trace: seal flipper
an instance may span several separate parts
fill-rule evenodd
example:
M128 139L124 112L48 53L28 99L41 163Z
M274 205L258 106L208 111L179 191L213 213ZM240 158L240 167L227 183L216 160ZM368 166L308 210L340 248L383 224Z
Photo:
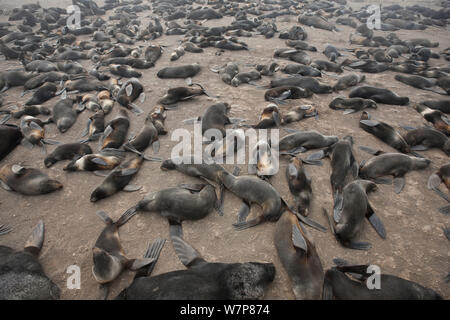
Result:
M362 250L365 251L369 250L372 246L370 243L366 242L349 242L345 244L345 247L352 249L358 250Z
M44 239L44 234L45 230L44 223L41 219L33 230L26 243L24 247L24 251L26 251L36 256L38 256L42 247Z
M4 181L0 180L0 185L4 190L9 191L13 191L13 189L8 186Z
M25 173L26 169L23 167L19 165L13 165L11 168L11 170L14 174L19 176Z
M178 187L188 190L192 192L199 192L207 185L203 184L180 184Z
M134 216L137 214L137 210L128 210L124 213L123 213L115 223L115 224L118 228L125 224L127 222Z
M327 230L327 229L318 223L306 217L302 216L302 215L291 208L288 208L297 216L298 220L311 227L317 230L322 232L326 232Z
M334 199L333 216L334 220L336 223L340 221L343 205L343 194L337 190L336 190Z
M394 190L396 194L400 194L403 189L405 185L405 179L402 175L402 177L395 177L393 181L394 186Z
M101 170L97 170L92 172L97 176L103 177L107 177L108 176L110 172L100 171Z
M444 227L446 228L442 228L444 233L444 234L448 240L449 242L450 240L450 227Z
M379 155L383 153L384 152L380 150L376 150L365 146L359 146L359 149L367 153L374 155Z
M250 228L255 226L265 221L265 217L261 215L249 221L247 221L235 223L232 225L234 226L236 230L242 230Z
M323 284L322 296L322 300L333 300L334 297L333 292L333 287L330 280L325 276L325 278Z
M161 252L165 244L166 239L156 239L153 243L149 244L146 253L144 254L144 258L150 258L155 260L149 265L136 271L136 273L134 277L134 279L136 279L140 277L145 277L150 276L159 258Z
M142 189L142 186L135 185L129 184L127 185L123 188L123 191L128 192L133 192L138 191Z
M102 211L97 211L96 214L98 217L104 221L106 225L110 225L114 223L112 219L110 218L106 212Z
M304 251L307 253L307 243L302 233L297 224L293 224L292 227L292 242L294 246L295 247Z
M186 242L181 238L176 236L172 236L171 238L173 246L178 257L183 264L184 265L189 268L198 265L202 264L207 262L201 257L198 251Z
M373 120L360 120L360 124L361 123L368 126L373 127L375 127L379 125L380 123L379 121Z
M327 155L324 150L320 150L320 151L310 154L306 159L306 160L311 161L317 161L322 159L326 157Z
M366 281L367 279L371 274L368 274L367 271L369 265L346 265L342 266L336 266L336 269L342 272L347 273L359 275L359 277L354 277L357 279L361 281Z
M442 182L440 177L436 174L433 174L429 177L427 185L428 189L432 190L433 189L438 188L441 183Z
M96 158L98 157L94 158L91 160L93 163L105 166L107 166L107 163L104 159L100 158Z
M414 151L425 151L429 149L427 146L421 145L414 145L416 146L412 146L410 149Z
M249 203L245 200L244 199L240 209L238 213L238 222L236 223L241 223L245 222L250 212L251 204Z
M368 204L366 216L368 219L370 223L382 239L385 239L386 237L386 233L385 228L382 222L378 216L375 213L373 209L369 203Z
M100 290L99 300L106 300L109 294L109 283L103 283L105 284L100 284L99 288Z
M0 225L0 235L3 235L8 233L13 229L8 225Z
M393 179L391 177L387 176L385 177L379 177L371 179L374 180L372 181L378 184L384 184L391 185L393 183Z

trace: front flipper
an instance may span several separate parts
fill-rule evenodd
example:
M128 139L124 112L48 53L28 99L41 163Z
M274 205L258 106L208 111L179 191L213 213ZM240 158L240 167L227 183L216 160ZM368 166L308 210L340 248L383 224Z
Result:
M44 223L41 219L33 230L26 243L24 247L24 251L30 252L36 256L38 256L42 247L44 239L44 234L45 230Z
M234 226L236 230L242 230L250 228L255 226L265 221L264 215L263 217L262 215L257 217L256 218L249 221L247 221L235 223L232 225Z
M238 221L236 222L240 223L245 222L250 212L250 209L251 205L245 200L244 199L240 209L238 213Z
M292 240L294 247L304 251L307 253L307 244L306 240L303 235L297 224L293 224L292 227Z
M427 146L421 145L414 145L416 146L412 146L410 149L414 151L425 151L429 149Z
M306 217L305 217L291 209L292 213L293 211L294 213L300 221L309 226L317 230L322 232L326 232L327 230L327 229L318 223Z
M153 142L152 145L152 149L154 153L158 153L160 148L160 144L159 140L157 140Z
M320 151L310 154L306 159L306 160L311 161L317 161L322 159L325 158L326 155L324 150L320 150Z
M442 181L440 177L436 174L433 174L429 177L427 185L428 189L432 190L436 188L438 188Z
M202 264L206 262L201 256L197 250L195 249L181 238L176 236L172 236L171 238L174 249L178 257L183 264L188 268L197 265Z
M298 147L297 147L287 151L286 153L289 154L294 154L294 155L299 153L303 153L307 151L308 151L305 147L301 146L300 146Z
M382 239L385 239L386 237L386 233L385 228L382 222L378 216L375 213L373 209L369 203L368 202L368 206L366 216L368 219L370 223Z
M106 161L104 159L100 158L99 158L95 157L97 158L92 158L92 160L91 161L96 164L104 166L107 166L108 165Z
M333 288L332 284L325 274L325 278L323 283L322 300L333 300L334 297L333 292Z
M369 265L345 265L343 266L337 266L336 269L342 272L347 273L358 275L360 276L358 277L354 277L361 281L366 281L367 279L371 274L368 274L367 271Z
M3 235L8 233L13 229L8 225L0 225L0 235Z
M345 109L343 113L343 115L351 114L357 112L357 110L353 109Z
M378 184L383 184L390 185L394 182L393 181L392 177L387 176L385 177L379 177L371 179L374 180L372 181Z
M0 185L4 190L9 191L13 191L12 188L9 187L4 181L0 180Z
M129 184L127 185L123 188L123 191L128 192L134 192L138 191L142 189L142 186L135 185Z
M129 269L133 271L137 271L140 269L148 266L154 262L155 262L155 259L153 258L143 258L141 259L136 259L130 260L131 264L131 265L128 266Z
M405 178L403 177L395 177L393 182L394 186L394 190L396 194L400 194L403 189L405 185Z
M176 221L169 218L169 232L171 237L176 237L183 238L183 231L182 227L181 222ZM164 216L170 216L170 213L165 214L162 212L160 213Z
M361 123L368 126L373 127L375 127L379 125L380 123L379 121L373 120L360 120L360 124Z
M106 171L95 170L97 171L93 171L93 173L97 176L106 177L108 176L110 172L108 171L104 172Z
M379 155L384 152L380 150L376 150L365 146L359 146L359 149L367 153L374 155Z

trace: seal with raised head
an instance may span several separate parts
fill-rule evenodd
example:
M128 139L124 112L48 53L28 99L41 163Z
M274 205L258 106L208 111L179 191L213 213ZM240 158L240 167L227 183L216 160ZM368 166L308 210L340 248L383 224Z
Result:
M205 300L225 300L258 299L263 298L266 289L274 279L276 269L272 263L259 263L255 262L237 263L210 263L204 260L198 252L181 238L176 236L171 236L172 242L180 261L189 269L169 272L150 277L149 271L142 272L140 277L136 277L130 285L120 293L116 299L137 300L171 300L176 299L184 300L188 299ZM155 255L149 254L150 257Z
M43 221L39 221L26 243L22 251L15 251L11 248L6 246L0 246L0 300L55 300L60 298L60 290L57 286L45 273L38 259L44 240L44 225Z
M293 213L286 211L278 221L275 228L274 242L279 257L285 270L290 278L291 286L297 300L316 300L321 298L324 275L323 267L315 247L311 240L308 237L304 228Z
M139 154L145 151L150 144L154 152L157 153L159 150L160 144L158 138L158 132L150 119L146 118L144 125L140 132L135 136L131 138L128 142L123 145L124 149L128 151L134 152ZM153 158L144 156L145 159L150 161L157 160L157 158Z
M342 266L334 267L326 271L324 280L323 293L323 299L326 300L336 299L341 300L442 300L441 296L431 289L422 286L415 282L403 279L393 275L383 274L380 275L380 289L373 290L368 288L366 281L373 273L368 272L369 265L358 265L356 266ZM360 276L357 281L350 279L345 272L351 273L354 279L355 274Z
M381 238L385 239L386 233L383 223L375 213L368 199L367 193L376 190L377 186L374 182L366 180L356 180L346 185L343 191L343 201L342 208L334 211L334 222L324 208L324 214L328 220L333 233L338 241L345 247L360 250L369 250L372 244L365 242L358 242L353 239L360 233L364 219L367 218Z
M39 170L34 168L25 168L19 165L5 165L0 170L0 184L5 190L17 192L24 195L37 195L46 194L60 189L64 186L58 181L51 179L45 174Z
M82 143L70 143L66 144L63 144L56 147L54 151L47 156L44 160L44 163L47 168L51 167L54 164L59 161L66 160L72 160L77 159L83 156L88 154L92 154L92 150L89 145Z
M418 112L423 116L425 120L433 124L434 127L439 131L444 133L445 135L450 136L450 121L446 115L441 112L441 111L429 108L426 106L422 104L416 104L414 107L416 110Z
M410 102L408 97L401 97L391 91L387 89L367 86L361 86L363 87L358 87L352 90L349 95L350 98L358 97L372 100L378 103L383 103L391 105L406 105Z

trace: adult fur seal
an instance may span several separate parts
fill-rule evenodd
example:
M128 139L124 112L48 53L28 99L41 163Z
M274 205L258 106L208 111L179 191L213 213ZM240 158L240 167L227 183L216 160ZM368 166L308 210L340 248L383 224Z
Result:
M385 274L380 274L380 289L372 290L367 287L366 279L373 275L367 272L369 265L359 265L357 266L347 266L335 267L326 271L325 276L323 290L323 299L326 300L336 299L341 300L442 300L441 296L433 290L422 286L417 283L391 275ZM344 272L349 272L353 274L361 275L358 280L351 280Z
M97 282L101 284L106 284L116 279L125 268L132 270L137 270L152 263L155 260L150 258L138 259L128 259L121 244L118 231L120 227L135 215L135 213L129 213L123 214L115 223L103 210L96 213L103 221L106 225L97 239L92 251L93 255L93 263L92 272ZM107 289L104 296L107 297Z
M42 104L52 98L56 95L57 89L56 85L52 83L45 83L45 84L35 91L33 95L25 104L28 105L38 105Z
M177 87L168 89L167 93L161 98L158 102L163 105L170 105L174 104L178 102L187 100L199 95L205 94L205 92L203 88L198 84L199 88L189 87Z
M0 160L7 156L21 141L23 137L22 133L19 127L14 125L6 124L0 124L0 135L2 138L0 141Z
M367 86L363 86L354 89L350 92L349 97L351 98L358 97L372 100L379 103L383 103L393 105L406 105L410 102L408 97L401 97L397 95L391 91L387 89Z
M66 160L73 160L77 158L81 157L87 154L91 154L92 150L89 145L82 143L70 143L57 146L54 151L47 156L44 160L44 163L47 168L51 167L54 164L59 161Z
M191 65L185 65L174 67L168 67L164 68L159 71L158 70L157 76L164 79L171 78L187 78L195 76L200 70L201 68L199 64L193 64Z
M275 229L274 243L283 266L289 276L293 292L297 300L308 300L312 299L316 300L321 298L324 275L322 264L314 245L308 238L305 229L298 221L297 217L287 210L277 222Z
M201 120L202 128L202 135L208 130L213 129L219 130L222 134L222 136L225 136L225 124L231 124L231 121L227 115L227 114L230 109L230 105L224 102L220 102L215 104L208 107L202 117L199 117L198 120Z
M394 178L395 193L399 193L403 190L405 183L404 175L411 170L419 170L428 167L431 161L427 159L414 157L399 153L384 153L380 155L373 157L363 164L359 171L359 176L364 179L370 179L377 183L391 184L393 180L384 176L392 175Z
M447 114L450 114L450 100L427 100L420 103L422 104L428 107L428 108L435 109Z
M385 239L386 232L383 224L374 211L369 202L367 193L378 188L374 182L366 180L357 180L346 185L343 191L343 204L341 210L334 210L334 219L336 226L324 208L324 215L328 218L331 229L337 240L344 246L352 249L363 250L367 250L371 248L371 244L366 242L357 242L354 240L360 231L365 217L367 218L381 238Z
M56 284L46 275L38 259L44 240L44 225L43 220L39 222L28 239L22 251L15 251L11 248L6 246L0 246L0 300L54 300L60 298L60 291Z
M330 102L329 107L336 110L345 110L343 114L348 114L357 112L363 110L367 108L372 108L376 109L377 107L376 102L370 99L358 98L348 98L338 97Z
M431 91L440 94L447 94L444 92L438 91L434 89L430 88L437 84L437 80L435 79L429 79L416 75L406 75L398 74L396 75L395 76L395 80L406 84L411 86L415 88Z
M113 170L111 172L100 185L92 193L90 199L92 203L110 196L122 190L127 191L136 191L141 188L137 186L129 185L129 183L139 170L144 160L143 156L137 156L124 162Z
M178 299L183 300L188 299L205 300L224 300L261 299L264 295L265 290L275 277L275 266L271 263L259 263L255 262L237 263L210 263L204 260L198 252L181 238L173 235L172 242L180 261L189 269L169 272L150 277L148 272L141 272L144 276L136 277L128 288L123 290L116 299L139 300L169 300Z
M25 168L19 165L5 165L0 170L0 185L5 189L9 191L15 191L24 195L38 195L50 193L60 189L63 187L60 182L49 178L46 174L37 169L31 168Z
M333 91L337 91L344 90L350 87L355 86L366 79L365 75L359 75L355 73L351 73L351 74L346 75L338 79L337 83L333 86Z
M450 155L450 141L445 134L439 131L435 130L431 128L423 127L424 128L419 128L408 131L404 138L412 150L419 151L423 151L432 148L439 148L448 155Z

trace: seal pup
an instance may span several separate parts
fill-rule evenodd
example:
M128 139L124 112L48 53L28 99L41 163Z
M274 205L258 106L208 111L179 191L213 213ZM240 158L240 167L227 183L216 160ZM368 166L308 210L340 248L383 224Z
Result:
M359 166L353 154L353 146L354 142L352 136L348 135L333 145L316 153L310 155L307 159L309 161L318 161L325 157L329 157L331 160L331 168L332 170L330 179L334 201L334 211L338 211L342 209L343 201L343 190L350 176L354 179L358 178Z
M380 184L392 184L392 178L385 176L392 175L394 178L393 182L394 184L394 191L398 194L403 190L405 183L404 175L411 170L419 170L428 167L431 162L429 159L415 157L400 153L382 153L382 154L374 157L365 162L360 166L359 175L362 179L368 179Z
M225 125L232 123L230 119L227 114L231 107L228 103L224 102L220 102L215 104L208 107L205 111L202 117L191 119L184 120L183 122L187 124L192 122L201 121L202 129L202 134L203 134L210 129L215 129L221 131L222 137L226 135L225 129Z
M425 127L420 128L410 128L413 130L409 130L404 137L405 140L411 148L411 150L419 151L423 151L427 150L431 148L439 148L448 155L450 155L450 141L445 134L441 132L431 128Z
M272 88L283 86L294 86L303 88L308 89L314 93L319 94L332 93L332 87L328 85L320 83L319 81L311 77L306 77L295 75L287 78L282 78L270 81L269 87Z
M293 129L286 129L287 132L293 132L285 136L279 141L278 146L279 150L282 151L281 154L293 154L306 152L307 150L314 149L324 148L330 146L338 141L338 136L325 136L316 131L300 131Z
M92 154L92 150L89 145L82 143L67 143L69 144L64 144L57 146L53 152L48 155L44 160L44 165L48 168L54 164L59 161L66 160L71 160L76 159L88 154Z
M415 282L403 279L396 276L385 274L380 274L380 289L372 290L367 287L366 281L372 274L367 272L369 265L360 265L356 266L342 266L334 267L326 271L324 280L323 291L323 299L326 300L336 299L341 300L442 300L441 296L431 289L422 286ZM346 272L359 276L357 280L350 279L346 274Z
M261 73L256 70L252 70L254 71L244 72L240 72L235 75L231 81L230 84L234 86L234 87L238 87L241 84L247 83L251 84L252 81L261 79Z
M49 108L42 106L32 105L30 106L24 106L20 111L18 106L13 106L9 107L9 110L2 110L1 109L0 114L7 114L0 120L0 124L3 124L9 121L11 118L18 119L25 115L31 116L44 115L50 115L51 113L50 109L47 109Z
M22 132L18 126L7 124L0 124L0 135L2 138L0 141L0 161L9 154L20 143L23 138Z
M24 104L29 105L39 105L49 100L57 95L57 86L53 83L49 83L47 82L39 88L34 92L32 97Z
M125 82L121 87L117 94L116 101L121 105L129 109L138 115L144 112L132 102L139 98L142 103L145 98L144 88L137 78L131 78Z
M337 83L333 86L333 91L338 91L347 89L347 88L355 86L360 83L364 81L365 81L365 75L359 75L355 73L351 73L349 74L344 76L338 79Z
M134 152L139 154L144 151L150 144L152 147L154 152L157 153L159 150L160 144L158 138L158 132L157 130L151 121L148 117L145 121L144 125L140 132L135 136L129 139L129 141L123 145L123 148L128 151ZM151 161L157 161L162 159L160 159L144 156L145 159Z
M123 144L125 142L130 124L128 114L125 110L121 109L118 115L108 123L99 142L99 146L101 146L100 150L107 149L119 149Z
M372 108L377 109L377 105L376 102L370 99L358 98L351 98L337 97L330 102L329 107L335 110L344 110L344 114L348 114L357 112L363 110L367 108Z
M22 133L24 138L22 139L21 144L27 147L32 147L35 145L40 145L44 154L46 151L45 144L58 144L59 142L52 140L43 138L45 134L44 125L49 122L44 122L39 119L30 116L26 116L21 120L20 127Z
M318 120L318 112L317 108L311 105L302 105L300 106L296 106L291 109L287 112L282 115L282 124L288 124L294 122L299 121L305 118L314 117Z
M195 63L196 64L188 65L184 65L173 67L167 67L160 70L157 74L158 77L163 79L176 78L189 78L194 76L200 72L201 68L199 64Z
M290 279L292 289L297 300L316 300L321 298L324 275L323 267L317 252L313 243L307 236L306 231L293 213L286 211L276 223L274 241L278 256Z
M108 292L108 288L105 284L109 283L117 278L124 269L128 269L136 271L143 267L148 265L154 261L154 258L130 259L126 257L125 252L121 244L118 229L131 219L136 213L124 213L115 223L104 211L99 211L95 214L101 218L106 225L97 239L93 248L92 247L93 261L92 273L96 281L102 285L102 289L105 289L104 298L106 299Z
M75 99L68 98L58 101L53 108L52 118L51 116L50 121L55 122L58 129L61 133L65 133L69 128L71 128L76 121L78 113L72 108L74 103L80 101L81 97L78 97Z
M15 251L11 248L6 246L0 246L0 299L5 300L55 300L60 298L60 290L57 286L45 273L38 259L44 240L44 224L41 219L33 230L26 243L22 251Z
M166 135L167 131L164 127L164 123L167 116L166 113L167 108L161 105L157 105L149 112L148 116L147 116L153 124L157 130L158 131L158 135Z
M397 74L394 78L398 81L418 89L427 90L436 93L444 95L448 94L444 91L440 91L430 88L436 85L437 85L437 79L429 79L416 75L407 75Z
M450 202L450 197L445 193L440 190L439 185L443 182L449 191L450 189L450 162L440 167L438 171L430 176L428 180L428 189L435 191L439 196L448 202ZM450 205L438 209L440 212L446 215L450 214Z
M44 173L38 169L32 168L25 168L19 165L13 164L15 165L5 165L0 170L0 184L6 191L14 191L24 195L38 195L50 193L63 188L63 185L58 181L51 179Z
M444 133L445 135L450 136L450 121L447 116L440 111L429 108L422 104L416 104L413 108L423 116L425 120L433 124L434 127L439 131Z
M117 167L121 162L123 160L122 155L117 153L112 150L108 150L101 153L92 153L86 154L82 156L75 156L62 170L71 172L76 171L92 171L100 175L102 175L95 171L104 170L111 170Z
M9 88L19 86L23 86L27 81L36 76L36 74L23 72L24 71L7 71L0 74L0 93L2 93L8 90Z
M159 212L161 216L166 217L169 222L171 235L182 236L182 227L181 225L184 220L200 220L207 216L213 209L218 207L218 201L214 187L209 184L183 184L176 187L169 188L148 194L144 199L140 201L134 206L127 210L127 212L135 212L139 211L152 212Z
M86 129L85 129L82 134L82 138L83 137L87 135L89 137L81 141L80 142L84 143L90 141L97 141L103 134L105 127L105 112L102 110L98 110L91 116L90 116L88 120Z
M132 67L124 65L117 64L113 64L109 66L109 70L111 74L121 77L126 78L138 78L142 76L142 73L139 72L133 69Z
M146 48L144 55L147 62L154 66L157 60L161 57L162 53L162 47L158 45L152 44Z
M349 98L359 97L361 98L370 99L378 103L383 103L391 105L406 105L410 102L408 97L401 97L391 91L387 89L367 86L361 86L363 87L358 87L352 90L349 95Z
M321 71L317 69L310 66L306 66L301 64L289 64L281 68L281 71L288 74L298 74L302 76L317 77L321 77L322 75Z
M228 62L228 63L219 69L210 68L211 71L219 74L222 81L226 83L227 84L231 84L232 79L239 73L239 68L237 64L232 62Z
M371 244L367 242L358 242L354 240L361 229L364 218L366 217L382 239L386 238L386 232L383 224L379 218L375 213L368 199L367 193L376 190L377 186L374 182L366 180L356 180L346 185L343 191L343 204L341 210L334 210L334 222L324 208L323 211L328 220L333 233L338 241L345 247L358 250L370 250Z
M139 170L144 160L143 156L139 155L124 162L111 171L104 180L92 193L90 199L91 202L96 202L107 197L111 196L116 193L122 190L130 192L136 191L142 188L139 186L130 185L129 183Z
M420 103L422 104L428 107L428 108L435 109L447 114L450 114L450 100L427 100Z
M282 86L273 88L266 91L264 95L265 100L283 104L285 99L296 99L307 98L312 96L313 92L307 89L301 87L291 86Z
M177 103L178 102L188 100L196 96L200 95L205 94L204 88L199 84L194 84L200 87L199 88L187 87L182 87L170 88L167 92L158 102L159 103L163 105L172 105Z
M299 213L305 217L309 215L309 208L312 197L311 179L304 168L303 161L297 157L293 157L290 162L286 168L286 177L288 182L288 186L290 191L294 198L294 207L297 211Z
M397 150L403 153L415 153L410 148L410 146L405 140L393 127L386 123L381 121L375 120L371 120L370 114L364 110L360 119L359 126L365 131L373 135L379 139L392 147ZM370 149L364 147L364 150L370 153ZM377 152L372 152L373 155Z
M276 269L272 263L259 263L255 262L237 263L212 263L205 261L198 251L180 237L172 236L171 239L175 250L180 260L188 269L169 272L150 277L149 273L147 277L142 276L134 279L130 286L123 290L116 299L139 300L184 300L188 299L205 300L227 300L258 299L263 298L266 289L274 279Z

